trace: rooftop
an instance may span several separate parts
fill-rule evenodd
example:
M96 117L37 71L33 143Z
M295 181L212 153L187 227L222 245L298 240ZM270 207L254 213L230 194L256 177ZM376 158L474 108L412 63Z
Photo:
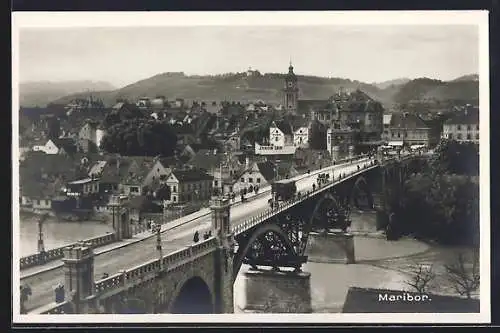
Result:
M213 177L207 174L204 170L196 169L190 169L188 170L176 170L172 171L173 175L181 182L201 181L202 180L211 180L214 178Z
M479 124L479 109L475 108L472 108L466 111L459 111L448 119L445 123L448 124L463 124L467 125L471 124Z
M394 113L391 118L390 127L394 128L398 128L415 129L429 128L429 126L418 116L414 114L410 113Z

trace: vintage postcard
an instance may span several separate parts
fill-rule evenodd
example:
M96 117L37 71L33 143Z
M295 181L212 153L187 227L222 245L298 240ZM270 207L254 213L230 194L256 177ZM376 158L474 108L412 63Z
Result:
M482 11L351 12L91 12L13 13L13 232L14 323L193 322L274 323L486 323L490 322L489 111L488 12Z

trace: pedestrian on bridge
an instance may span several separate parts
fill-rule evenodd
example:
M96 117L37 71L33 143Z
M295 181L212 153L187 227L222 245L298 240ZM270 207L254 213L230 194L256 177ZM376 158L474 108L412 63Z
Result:
M194 234L193 240L196 244L199 240L199 233L197 230Z

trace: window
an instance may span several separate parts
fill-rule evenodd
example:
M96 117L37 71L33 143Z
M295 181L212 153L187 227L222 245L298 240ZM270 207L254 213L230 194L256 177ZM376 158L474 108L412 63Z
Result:
M40 205L40 200L36 200L37 205Z
M137 193L139 192L139 188L137 187L130 187L130 192L133 193Z
M275 141L279 141L279 137L276 136L275 139Z
M462 134L459 133L457 136L458 141L459 140L462 140Z
M398 132L397 135L398 138L402 137L401 136L400 132Z
M152 178L153 182L155 180L155 176L153 176Z
M253 183L253 178L249 177L248 180L249 183Z
M161 169L157 168L157 172L161 171L159 170Z
M476 134L475 138L477 139L475 140L479 140L479 134Z
M173 187L173 191L171 192L177 192L177 189L175 185ZM175 197L174 196L174 198L175 198Z
M471 129L471 125L467 125L467 131L470 131Z
M391 134L391 137L394 137L395 135L395 133L393 131Z
M476 130L479 130L479 124L476 125Z
M218 181L216 180L214 180L214 186L218 186Z
M260 177L259 179L258 177L256 180L257 183L260 183L261 181Z
M245 181L243 176L240 181L243 182Z
M173 201L176 202L177 201L177 197L175 196L173 196Z
M461 130L461 125L457 125L457 130L461 131L459 130Z
M453 139L453 134L451 133L448 134L448 139Z
M406 131L404 134L404 137L408 137L408 133Z
M470 134L467 134L467 140L471 140L472 138Z

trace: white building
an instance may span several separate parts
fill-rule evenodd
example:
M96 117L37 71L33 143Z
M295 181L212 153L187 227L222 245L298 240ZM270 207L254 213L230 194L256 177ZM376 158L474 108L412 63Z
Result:
M445 121L443 125L443 129L441 137L447 139L451 140L455 140L459 142L470 142L479 143L479 110L470 108L456 114L446 121Z
M55 143L51 140L48 140L46 144L44 145L39 145L33 146L33 151L41 151L45 153L46 154L55 155L53 154L58 154L59 150L59 149Z

